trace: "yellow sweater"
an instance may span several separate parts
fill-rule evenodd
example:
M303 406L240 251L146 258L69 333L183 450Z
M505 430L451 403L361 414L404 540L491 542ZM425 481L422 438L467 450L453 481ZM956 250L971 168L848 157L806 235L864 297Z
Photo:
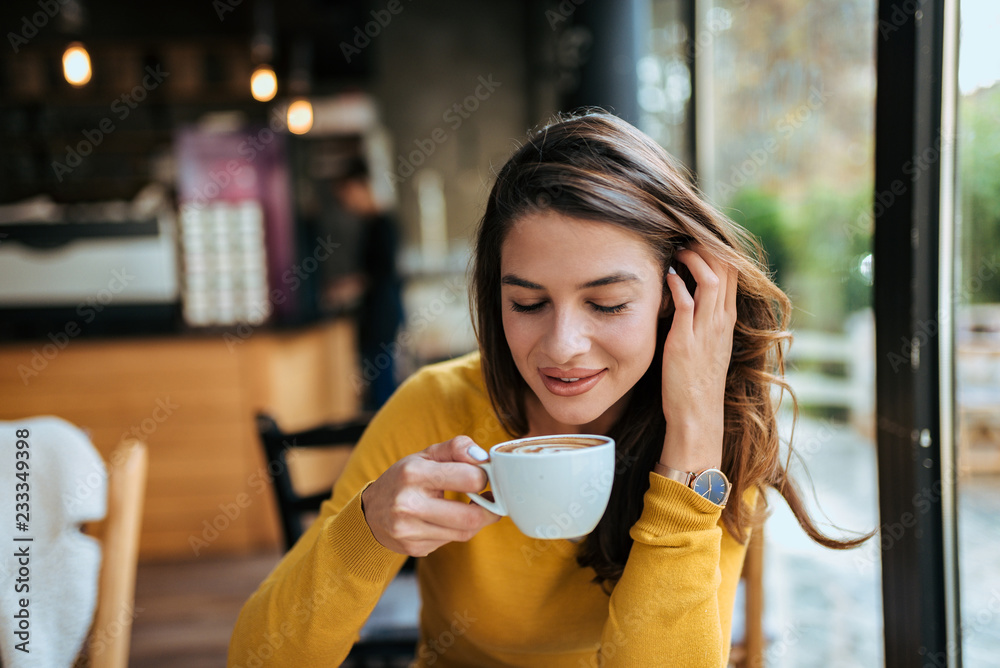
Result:
M721 528L719 509L685 486L652 473L641 517L630 530L634 543L624 573L610 597L591 581L595 573L576 564L573 543L527 538L506 518L481 530L470 542L446 544L418 562L418 575L422 600L420 645L414 666L539 666L676 666L691 668L724 666L727 660L734 594L746 549ZM374 418L315 523L244 605L230 642L229 668L260 666L304 668L340 665L383 591L406 558L383 547L372 536L361 510L360 495L365 487L398 459L460 434L470 435L484 449L511 437L494 417L483 382L478 353L423 369L405 383ZM467 500L461 493L446 493L447 498ZM754 503L756 491L745 499Z

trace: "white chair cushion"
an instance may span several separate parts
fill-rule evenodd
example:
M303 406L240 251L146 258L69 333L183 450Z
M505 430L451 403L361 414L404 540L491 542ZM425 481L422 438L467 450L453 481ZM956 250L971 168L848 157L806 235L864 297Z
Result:
M96 608L101 551L97 540L80 532L82 522L99 520L106 515L107 475L102 459L82 430L59 418L46 416L14 421L0 421L0 611L0 653L4 667L63 668L71 666L82 647ZM18 452L28 450L27 469L17 470ZM27 530L21 530L17 523L26 519L15 514L28 509ZM27 442L28 446L16 447L19 440Z

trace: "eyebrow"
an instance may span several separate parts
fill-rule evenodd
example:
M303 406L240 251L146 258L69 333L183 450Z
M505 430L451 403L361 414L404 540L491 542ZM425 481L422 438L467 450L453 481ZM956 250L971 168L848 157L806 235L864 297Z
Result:
M639 277L634 274L626 272L619 272L577 285L575 289L579 290L626 282L634 282L639 281ZM512 274L507 274L502 277L501 282L504 285L510 285L535 290L544 290L543 286Z

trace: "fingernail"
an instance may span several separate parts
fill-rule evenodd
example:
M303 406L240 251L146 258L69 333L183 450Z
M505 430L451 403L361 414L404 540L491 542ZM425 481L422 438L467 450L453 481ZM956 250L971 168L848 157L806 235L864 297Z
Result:
M486 461L489 457L488 453L479 446L478 445L474 445L469 447L467 451L470 456L478 461Z
M669 266L668 269L668 274L671 274L676 275L677 273L673 266Z

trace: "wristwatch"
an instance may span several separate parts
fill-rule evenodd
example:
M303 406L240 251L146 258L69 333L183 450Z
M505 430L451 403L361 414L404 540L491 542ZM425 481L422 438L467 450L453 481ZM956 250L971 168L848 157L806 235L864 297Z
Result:
M726 505L731 489L731 483L721 470L714 468L706 469L700 472L689 472L681 471L657 462L654 466L654 472L662 476L679 482L689 487L699 495L722 508Z

